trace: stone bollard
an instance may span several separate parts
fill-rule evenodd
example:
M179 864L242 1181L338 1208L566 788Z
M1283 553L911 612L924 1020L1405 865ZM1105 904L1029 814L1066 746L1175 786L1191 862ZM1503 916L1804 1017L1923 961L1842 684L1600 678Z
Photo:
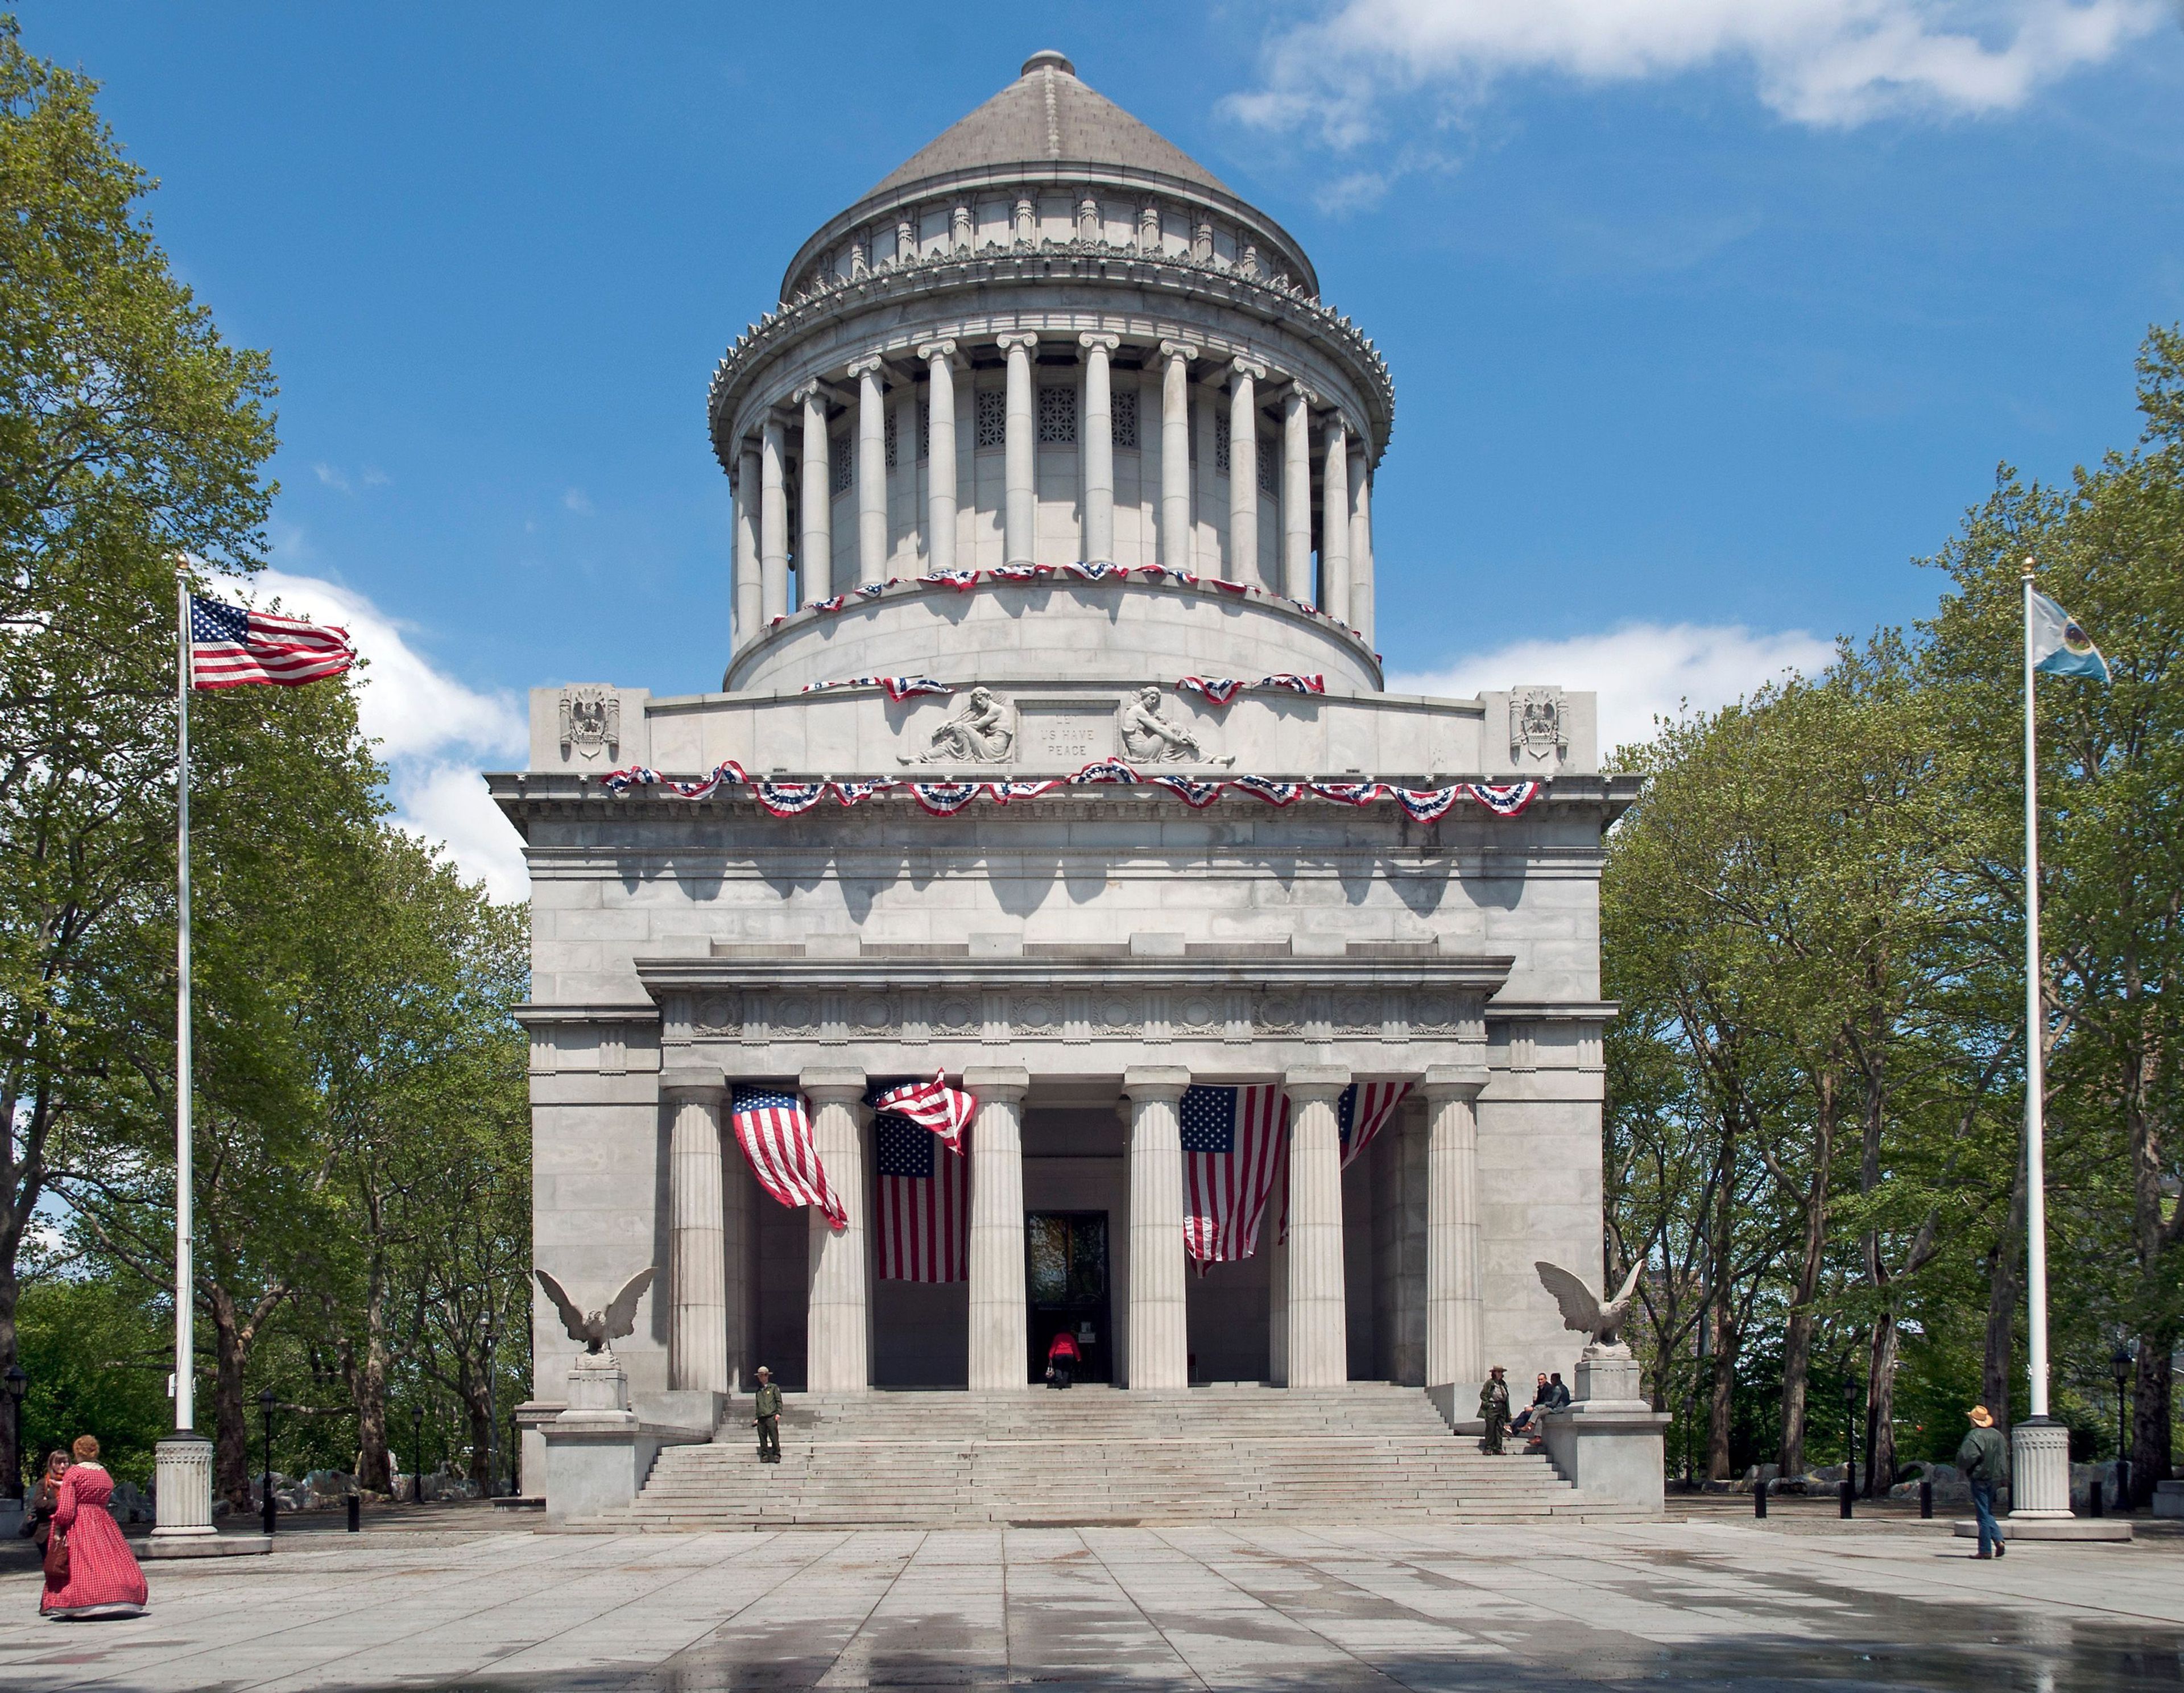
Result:
M1753 1492L1755 1518L1763 1519L1768 1516L1768 1482L1763 1477L1755 1483Z

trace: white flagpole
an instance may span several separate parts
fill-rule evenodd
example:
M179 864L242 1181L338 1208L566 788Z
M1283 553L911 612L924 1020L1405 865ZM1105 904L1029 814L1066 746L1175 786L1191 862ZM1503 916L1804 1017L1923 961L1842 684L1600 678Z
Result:
M2024 645L2024 729L2025 830L2025 1012L2028 1043L2025 1115L2027 1198L2030 1415L2045 1420L2049 1410L2048 1286L2045 1226L2043 1094L2044 1030L2039 921L2038 816L2033 635L2033 561L2026 558L2023 575Z
M193 1207L191 918L188 706L191 682L190 594L187 579L178 582L178 909L176 1120L176 1123L175 1429L179 1434L194 1428L193 1358Z

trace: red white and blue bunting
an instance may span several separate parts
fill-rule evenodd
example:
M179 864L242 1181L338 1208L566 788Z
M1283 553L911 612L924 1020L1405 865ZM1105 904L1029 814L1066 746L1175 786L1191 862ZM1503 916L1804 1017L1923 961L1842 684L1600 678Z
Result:
M1276 673L1253 682L1241 679L1184 676L1175 684L1179 690L1199 694L1217 707L1225 707L1240 693L1248 690L1284 690L1303 695L1323 695L1326 692L1323 675L1318 673Z
M1379 782L1290 782L1255 775L1205 780L1157 770L1144 774L1119 758L1089 763L1070 777L1031 780L923 781L887 778L795 782L753 779L735 760L725 761L707 776L693 781L672 781L648 767L632 766L602 777L602 786L617 796L656 787L676 797L701 801L724 786L746 786L762 807L776 817L800 816L830 796L845 808L894 791L905 790L922 809L934 816L952 816L983 796L999 806L1036 798L1069 786L1141 784L1163 789L1195 809L1210 807L1232 790L1283 808L1307 796L1357 808L1392 801L1415 823L1438 824L1462 799L1474 802L1498 817L1513 818L1524 811L1545 789L1543 782L1458 783L1439 788L1412 788Z
M957 691L956 686L922 676L863 676L804 684L800 691L805 693L855 687L877 687L884 690L890 700L897 702L917 696L949 696Z

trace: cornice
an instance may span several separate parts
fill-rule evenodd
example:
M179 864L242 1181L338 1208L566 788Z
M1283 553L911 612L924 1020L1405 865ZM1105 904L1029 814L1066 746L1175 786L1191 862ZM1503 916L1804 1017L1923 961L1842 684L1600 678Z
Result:
M815 958L798 956L637 958L631 962L640 981L655 995L671 991L875 992L880 984L900 990L1073 988L1230 987L1277 993L1309 989L1464 989L1490 995L1505 984L1515 961L1513 954L1463 954L1397 958L1211 956L1153 957L1010 956L992 958L910 958L863 955Z

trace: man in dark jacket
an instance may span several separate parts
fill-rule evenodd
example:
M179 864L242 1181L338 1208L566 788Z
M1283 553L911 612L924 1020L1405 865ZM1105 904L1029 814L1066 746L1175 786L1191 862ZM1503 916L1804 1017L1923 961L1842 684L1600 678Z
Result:
M1969 1483L1979 1528L1978 1559L2004 1556L2007 1547L1992 1510L1997 1490L2009 1481L2009 1458L2007 1443L1986 1407L1976 1405L1968 1415L1972 1427L1958 1450L1955 1463Z
M1502 1455L1503 1449L1503 1436L1510 1417L1510 1402L1502 1366L1495 1366L1482 1387L1479 1413L1485 1425L1484 1452L1492 1455Z
M783 1404L781 1390L772 1383L770 1369L762 1366L755 1372L760 1384L755 1399L755 1425L758 1431L758 1454L761 1462L779 1463L781 1460L778 1425Z

